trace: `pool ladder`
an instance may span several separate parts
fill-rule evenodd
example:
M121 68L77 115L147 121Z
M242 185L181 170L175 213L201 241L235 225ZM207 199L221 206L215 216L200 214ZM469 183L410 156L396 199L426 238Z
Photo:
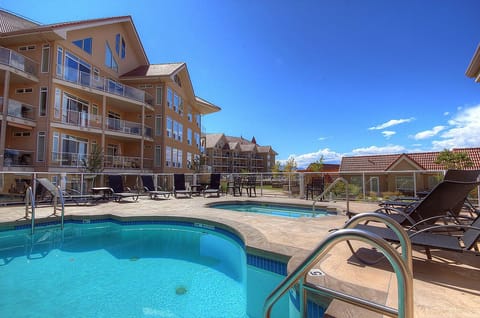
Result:
M374 213L364 213L351 218L343 228L332 233L322 241L308 257L290 274L285 278L267 298L264 304L264 317L269 318L274 304L293 287L297 285L300 298L300 317L307 318L307 292L335 299L351 304L391 317L413 318L414 313L413 290L412 250L409 237L403 228L392 219L387 216ZM397 278L398 294L398 309L393 308L334 290L307 282L307 274L337 243L351 240L357 240L371 245L384 254L392 266ZM358 224L365 221L378 221L387 224L397 235L401 244L401 255L391 245L376 234L353 228Z
M35 226L35 209L36 205L35 200L35 196L33 190L31 186L29 186L26 191L25 202L25 219L28 219L28 215L31 214L31 234L34 234ZM60 186L58 186L54 195L53 200L53 206L54 210L53 215L56 215L59 208L58 205L58 201L60 201L60 223L62 231L64 227L64 219L65 207L63 194Z

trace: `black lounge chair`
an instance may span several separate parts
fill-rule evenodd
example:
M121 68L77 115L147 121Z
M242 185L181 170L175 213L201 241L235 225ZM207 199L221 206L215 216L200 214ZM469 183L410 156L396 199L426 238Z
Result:
M421 222L423 227L434 224L439 220L435 217L443 216L457 218L468 195L479 184L477 181L473 182L465 182L445 180L441 182L421 200L413 202L402 209L389 206L384 206L374 212L387 214L393 218L399 223L405 226L411 226Z
M176 199L179 194L190 197L192 196L192 194L191 190L187 189L185 183L185 175L183 174L174 174L174 195Z
M480 215L469 224L461 224L433 225L418 231L411 229L406 231L413 246L419 246L424 248L428 259L432 259L430 249L437 249L458 252L464 252L474 249L478 254L478 242L480 238ZM355 228L373 233L392 243L398 243L400 240L396 233L388 227L376 226L365 224L357 224ZM358 256L350 244L351 250L358 258L366 263L373 263ZM354 219L350 219L344 227L349 227L348 224ZM446 233L455 233L453 234L444 234Z
M248 196L251 197L252 195L252 190L256 198L256 177L254 176L248 176L246 182L242 186L243 189L244 187L246 191Z
M229 181L227 185L227 194L231 189L232 191L233 196L236 196L237 190L240 197L241 195L242 197L242 178L239 176L235 176L233 179L233 181Z
M150 175L142 175L141 178L142 182L145 192L149 195L151 199L155 199L160 197L161 196L165 199L169 199L171 192L169 191L165 191L158 187L155 187L153 177Z
M211 174L210 180L210 184L208 185L206 189L203 190L203 192L204 198L207 194L209 195L216 194L218 198L219 196L220 198L220 190L221 192L220 183L221 175L219 174Z
M120 202L122 199L127 198L132 198L133 201L138 201L139 195L141 195L137 192L131 192L131 191L128 187L124 188L123 184L123 180L121 175L110 175L108 176L109 186L112 192L112 196L116 202Z

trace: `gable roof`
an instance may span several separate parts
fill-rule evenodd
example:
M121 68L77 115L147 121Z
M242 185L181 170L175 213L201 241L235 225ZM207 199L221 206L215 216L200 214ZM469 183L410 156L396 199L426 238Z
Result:
M377 155L361 156L343 157L341 162L340 169L341 172L382 171L389 171L397 164L401 161L406 160L419 170L443 170L446 168L442 165L436 164L435 161L440 152L423 152L419 153L399 154ZM458 148L456 149L452 149L452 152L465 152L469 157L472 160L473 166L466 169L480 169L480 148Z
M210 134L204 134L205 142L205 147L207 148L211 148L215 147L224 136L224 134L222 133L214 133Z
M466 76L472 78L476 78L476 82L480 81L480 45L478 45L476 50L470 62L466 71Z
M140 52L145 64L149 64L149 62L132 19L131 16L122 16L92 19L57 23L44 25L32 23L31 24L25 23L19 26L22 20L26 20L17 16L16 19L11 17L7 20L11 22L8 32L4 32L0 34L0 40L3 45L13 45L21 43L25 43L42 40L48 41L61 40L65 40L69 31L95 27L117 23L125 23L127 32L134 38L137 46L136 50Z
M15 31L24 29L31 28L38 26L38 24L34 22L27 19L6 11L0 9L0 33L12 32Z

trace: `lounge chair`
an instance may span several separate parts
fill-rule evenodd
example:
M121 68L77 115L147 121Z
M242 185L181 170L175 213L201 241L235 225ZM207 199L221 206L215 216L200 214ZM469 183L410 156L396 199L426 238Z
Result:
M402 209L389 206L385 206L375 211L379 213L385 213L389 215L399 223L405 226L410 226L419 222L424 221L422 226L433 225L437 220L433 217L444 216L456 217L458 216L469 193L480 183L476 182L465 182L445 180L441 182L421 200L413 202Z
M110 175L108 176L109 186L112 192L112 196L116 202L120 202L122 199L127 198L132 198L133 201L138 201L139 195L141 195L137 192L133 192L128 188L124 188L123 184L123 180L121 175Z
M431 254L430 249L437 249L458 252L465 252L473 249L478 253L478 242L480 238L480 215L469 224L457 225L459 224L439 225L433 225L418 231L411 229L406 231L409 237L413 246L417 246L424 247L428 258L431 259ZM354 228L370 232L378 235L384 239L391 242L398 243L400 240L397 234L391 229L387 227L362 224L356 224L361 218L367 215L360 215L351 219L346 223L345 228L351 228L353 224ZM458 233L461 229L461 234L446 234L448 230L454 233ZM350 245L353 253L358 257L356 253ZM359 258L363 261L365 259Z
M248 175L246 183L242 185L242 188L245 188L246 191L248 196L251 197L252 195L252 190L254 194L256 197L256 177L254 176L249 176Z
M227 194L231 188L233 196L236 196L236 192L238 191L239 196L242 196L242 180L240 176L235 176L233 179L233 181L229 181L227 185Z
M165 199L169 199L171 192L162 190L158 187L155 187L153 177L150 175L141 175L141 178L142 182L145 192L149 195L151 199L155 199L161 196Z
M221 175L216 173L217 174L211 174L210 180L210 184L208 185L206 189L203 190L203 192L204 198L207 194L209 195L216 194L219 198L221 189L220 188L220 181Z
M190 197L192 196L192 194L191 190L186 188L185 181L185 175L183 174L174 174L174 195L176 199L179 194Z

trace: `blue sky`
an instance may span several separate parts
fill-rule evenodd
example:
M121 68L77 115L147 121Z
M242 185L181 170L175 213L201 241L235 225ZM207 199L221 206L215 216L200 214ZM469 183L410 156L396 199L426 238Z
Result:
M0 7L19 14L43 24L131 14L151 64L186 61L196 95L221 107L223 111L203 117L203 132L224 134L250 139L254 136L259 144L272 146L282 161L293 155L299 168L324 156L324 162L339 162L342 156L440 150L447 148L480 147L480 84L465 76L466 69L480 40L480 0L405 0L401 1L375 0L317 0L279 1L230 0L168 1L147 0L127 1L50 1L0 0Z

